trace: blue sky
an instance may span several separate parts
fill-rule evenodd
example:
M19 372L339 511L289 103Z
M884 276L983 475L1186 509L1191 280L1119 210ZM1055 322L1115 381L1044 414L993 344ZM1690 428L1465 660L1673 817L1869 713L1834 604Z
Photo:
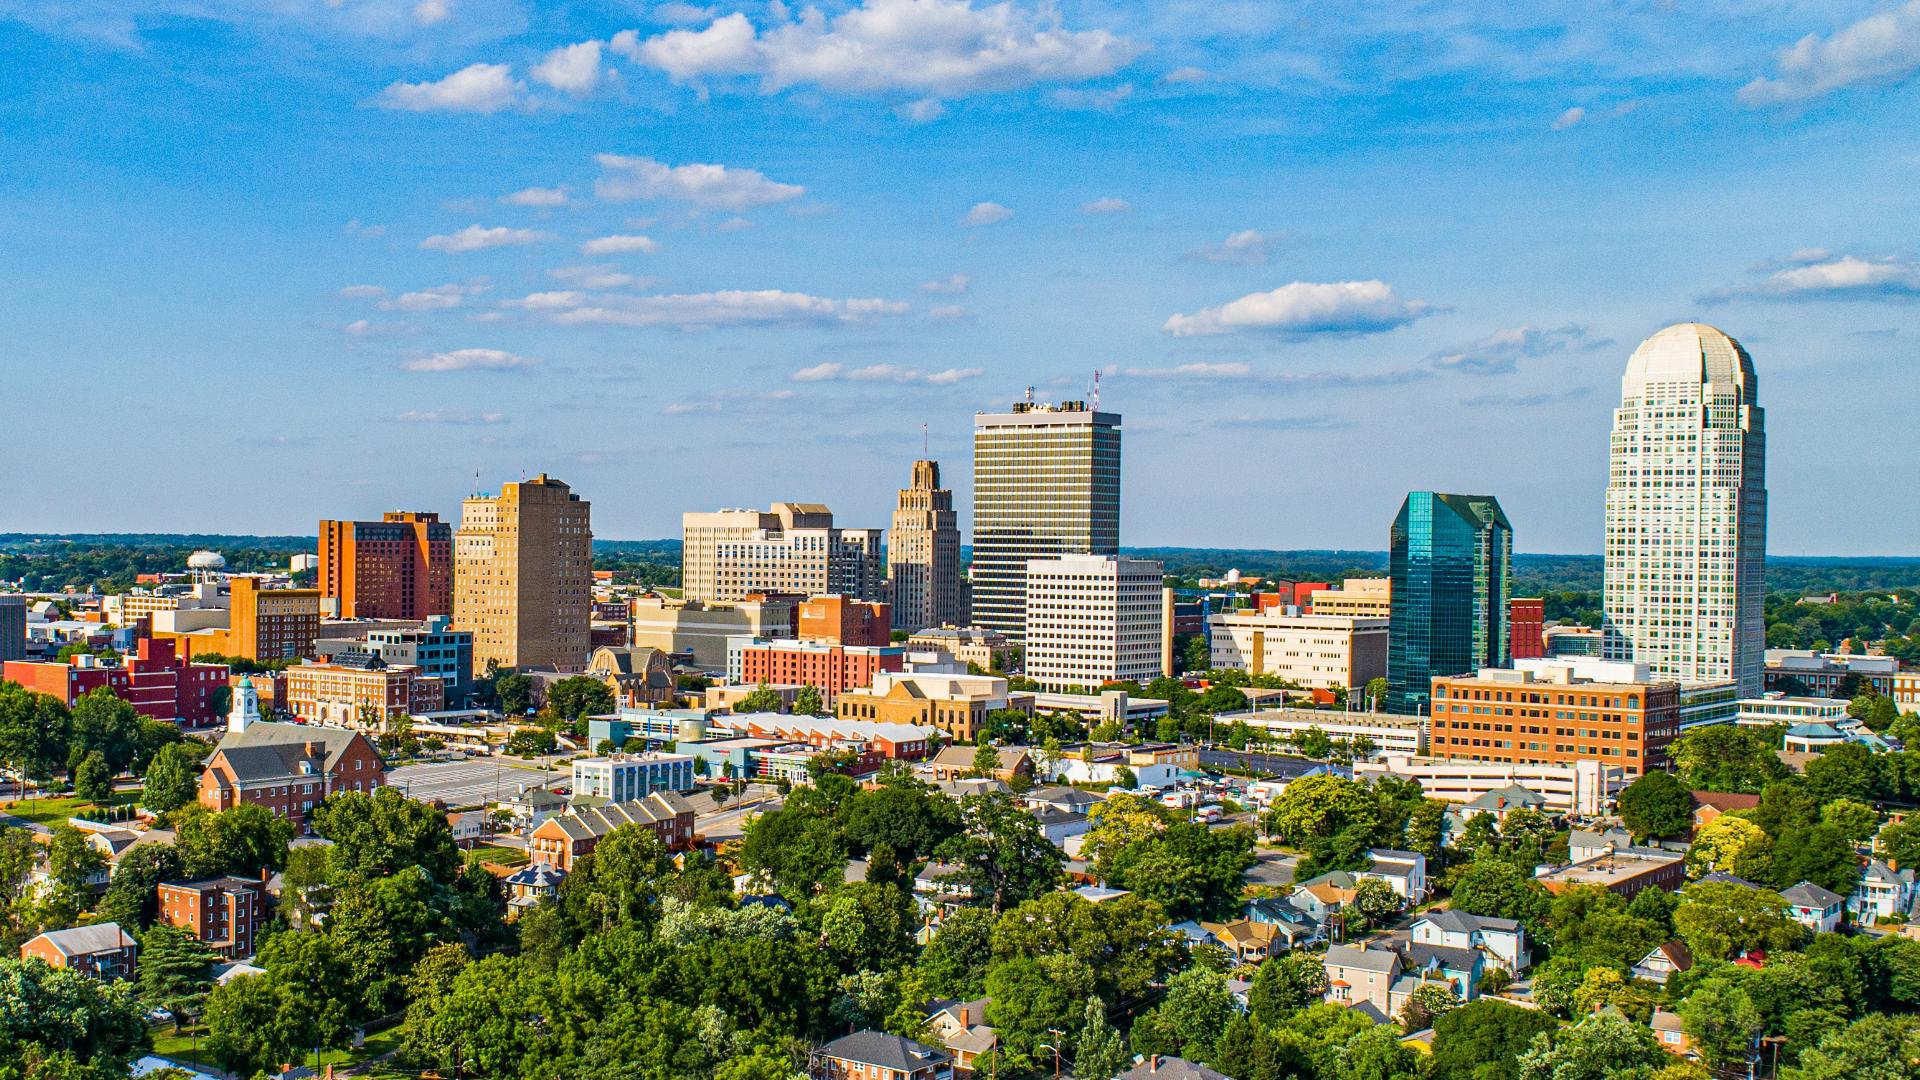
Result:
M881 0L823 6L474 0L0 0L0 374L14 422L2 425L4 529L310 532L316 518L456 507L468 489L546 470L591 499L603 538L673 536L680 511L792 499L827 502L847 525L882 525L926 431L964 505L972 413L1020 396L1081 396L1098 367L1106 406L1126 416L1124 544L1379 548L1405 490L1427 488L1497 494L1525 551L1598 551L1607 428L1627 353L1661 325L1694 317L1723 327L1753 352L1768 414L1774 554L1911 554L1918 513L1902 482L1920 461L1906 422L1920 402L1913 364L1920 199L1920 2L1442 4Z

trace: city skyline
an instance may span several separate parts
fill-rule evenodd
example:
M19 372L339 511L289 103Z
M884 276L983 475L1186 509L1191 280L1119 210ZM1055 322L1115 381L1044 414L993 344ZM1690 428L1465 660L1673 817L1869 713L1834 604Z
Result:
M8 93L0 95L0 145L14 166L0 192L11 388L22 402L80 404L91 422L158 447L191 436L176 460L248 488L299 478L304 497L251 506L209 485L129 484L85 455L44 453L52 421L0 432L0 451L37 469L8 488L10 530L309 533L317 519L420 507L453 522L473 477L556 474L596 500L599 536L671 538L682 510L805 498L860 526L886 522L902 470L919 456L944 462L970 535L969 415L1005 409L1030 384L1046 399L1082 397L1100 368L1105 408L1128 415L1126 544L1382 550L1394 509L1408 490L1488 491L1514 516L1523 552L1601 552L1609 401L1630 344L1675 321L1709 321L1767 358L1773 554L1902 555L1916 522L1830 434L1920 406L1920 383L1905 373L1920 273L1912 238L1885 227L1920 211L1910 122L1920 55L1907 37L1871 33L1899 7L1867 2L1713 8L1418 6L1296 13L1263 6L842 2L812 23L760 4L542 11L509 0L271 7L138 1L0 7ZM1915 464L1898 439L1873 450L1888 473ZM833 62L850 45L875 60L858 71ZM1875 516L1831 513L1873 499Z

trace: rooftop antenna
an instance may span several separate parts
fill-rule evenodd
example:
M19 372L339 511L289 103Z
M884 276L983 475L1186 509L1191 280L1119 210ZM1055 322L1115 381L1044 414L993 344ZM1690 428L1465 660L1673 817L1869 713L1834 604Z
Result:
M927 424L924 421L921 426L923 431L923 458L930 457L930 438Z
M1100 408L1100 387L1101 373L1100 369L1094 369L1091 396L1091 403L1092 411L1098 412Z
M1029 405L1033 404L1033 399L1034 387L1030 385L1025 389L1025 403Z

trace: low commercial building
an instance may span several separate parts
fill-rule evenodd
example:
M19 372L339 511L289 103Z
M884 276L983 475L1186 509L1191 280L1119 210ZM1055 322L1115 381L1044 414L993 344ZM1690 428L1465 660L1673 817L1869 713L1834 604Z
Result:
M1644 665L1602 661L1524 660L1509 668L1482 668L1477 674L1433 678L1430 752L1437 757L1526 764L1560 764L1597 758L1620 766L1632 776L1667 766L1666 747L1680 732L1680 683L1650 680Z
M667 850L674 852L687 850L693 844L694 812L690 804L676 792L654 792L641 799L593 807L576 807L546 820L533 830L528 839L528 851L533 860L571 873L578 857L591 853L604 837L622 826L635 825L652 830Z
M1239 721L1274 736L1294 740L1316 729L1331 739L1351 743L1364 739L1371 743L1375 755L1388 754L1418 756L1427 753L1427 735L1420 717L1383 713L1281 708L1219 714L1214 718L1217 724L1226 726Z
M1170 705L1166 700L1133 696L1123 690L1104 690L1095 695L1055 692L1009 692L1009 707L1032 713L1073 713L1090 728L1111 721L1131 729L1168 715Z
M229 876L201 880L161 882L157 888L159 922L186 930L212 951L227 959L242 959L253 955L258 926L265 917L265 889L260 881Z
M1344 580L1339 588L1316 588L1308 593L1306 602L1312 614L1316 615L1387 619L1391 611L1391 578L1353 578Z
M729 643L728 668L729 681L741 685L782 684L815 687L829 707L840 693L870 687L879 673L903 671L907 650L898 646L850 646L808 641L738 638Z
M657 792L680 792L692 790L695 785L694 759L689 755L650 752L638 754L616 753L601 757L575 759L572 764L573 798L577 801L584 798L600 799L610 802L629 802Z
M1630 850L1614 850L1583 861L1537 869L1535 879L1550 892L1557 894L1576 886L1598 885L1624 897L1631 897L1642 889L1651 887L1671 891L1679 887L1685 879L1684 853L1646 848L1634 848Z
M1852 696L1841 692L1853 685L1862 685L1883 696L1893 696L1900 669L1898 660L1892 657L1815 652L1810 650L1768 649L1765 653L1764 686L1767 691L1783 691L1782 682L1799 694L1836 697Z
M1737 703L1736 723L1742 726L1791 726L1805 724L1837 724L1849 719L1848 710L1850 701L1834 698L1790 696L1772 691L1760 698L1741 699Z
M997 631L975 627L945 627L922 629L911 634L906 643L911 649L934 649L945 652L964 664L973 664L986 671L1002 670L1012 647L1005 635Z
M1356 780L1388 775L1417 780L1429 798L1465 805L1484 795L1518 784L1544 797L1546 807L1555 813L1595 816L1605 813L1616 794L1631 781L1622 766L1590 758L1562 764L1483 762L1429 758L1390 757L1379 761L1354 763L1353 770Z
M621 748L630 739L636 738L651 744L671 742L690 742L708 738L713 734L715 711L707 709L669 709L623 708L615 714L588 717L588 746L598 749L604 741Z
M708 687L704 694L704 705L707 710L730 711L738 707L742 701L762 690L772 693L780 701L779 712L786 713L792 711L799 694L804 687L798 684L726 684Z
M110 982L130 978L134 975L139 947L137 941L115 922L43 932L19 946L21 959L38 959L53 967L69 970L86 977Z
M1028 560L1025 570L1025 674L1049 689L1096 688L1111 682L1131 680L1143 684L1171 672L1170 597L1164 589L1164 565L1154 561L1095 555L1072 555L1059 558Z
M690 658L693 665L708 672L726 670L729 640L741 637L760 639L793 638L797 631L797 614L802 596L757 594L731 603L711 603L646 595L631 601L631 645L649 647Z
M473 688L473 636L469 631L453 629L449 616L432 616L415 626L369 629L365 639L366 651L381 658L391 666L412 666L425 675L442 680L446 700L452 704L465 703Z
M284 707L291 715L306 723L376 731L395 718L415 713L439 711L445 707L444 682L413 666L391 665L370 653L340 653L327 663L304 663L286 669L287 692Z
M133 706L144 717L175 721L189 728L211 725L219 719L213 708L215 693L228 686L229 672L225 664L183 663L172 640L140 639L134 652L116 661L102 661L91 655L74 656L68 661L39 661L7 660L0 669L0 676L35 692L53 696L69 706L86 694L102 687Z
M820 749L854 750L859 754L872 753L882 760L918 761L928 756L940 734L938 728L914 724L834 718L802 717L771 713L740 714L725 718L724 725L737 735L805 744Z
M1601 630L1582 626L1548 626L1542 631L1545 657L1566 659L1587 658L1597 659L1603 657L1605 635Z
M946 733L953 742L972 743L991 712L1010 708L1006 678L956 674L880 672L870 688L839 694L833 706L839 718L908 724L934 728Z
M1277 608L1256 612L1223 612L1209 617L1212 667L1275 676L1311 689L1362 688L1372 679L1386 677L1389 625L1387 619L1326 615L1290 615Z

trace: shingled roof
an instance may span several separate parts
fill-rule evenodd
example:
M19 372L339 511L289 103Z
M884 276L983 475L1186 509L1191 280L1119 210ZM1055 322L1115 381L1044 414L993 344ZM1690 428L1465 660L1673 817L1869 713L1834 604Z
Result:
M591 807L576 807L572 812L551 818L547 823L561 829L570 840L583 840L603 837L621 826L631 824L653 825L674 819L683 813L693 814L692 806L677 793L655 792L640 799Z
M223 759L240 785L271 783L330 773L356 739L365 739L361 734L346 729L302 724L259 721L247 725L243 731L225 733L214 752L213 758Z
M852 1033L828 1043L822 1051L826 1056L865 1064L907 1074L948 1060L947 1054L907 1038L876 1031L869 1030Z

